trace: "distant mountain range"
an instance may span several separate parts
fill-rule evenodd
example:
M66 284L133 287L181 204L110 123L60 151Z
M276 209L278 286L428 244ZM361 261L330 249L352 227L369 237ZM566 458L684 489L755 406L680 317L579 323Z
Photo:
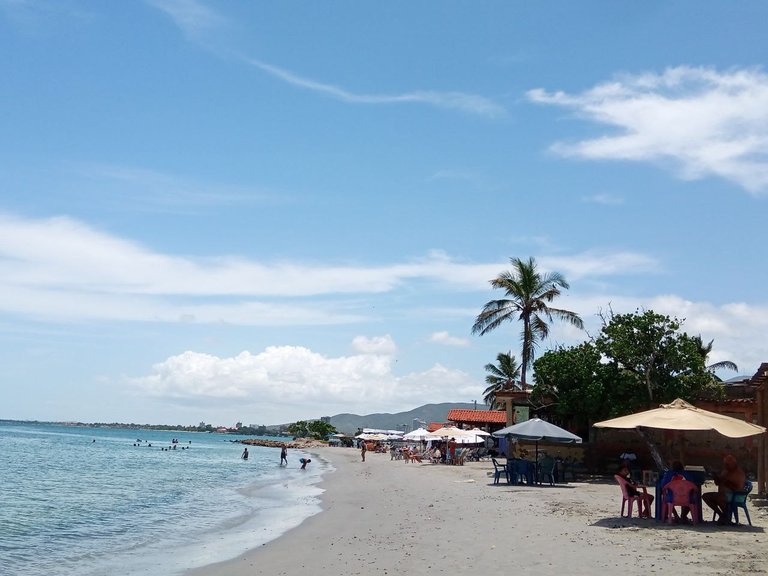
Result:
M338 431L351 434L362 428L375 428L380 429L403 430L404 425L409 432L420 424L414 425L414 418L427 424L434 422L443 422L447 420L448 411L452 409L469 409L488 410L487 406L481 404L467 403L440 403L438 404L427 404L406 412L401 412L393 414L387 413L378 413L366 415L360 415L345 413L331 416L331 423Z

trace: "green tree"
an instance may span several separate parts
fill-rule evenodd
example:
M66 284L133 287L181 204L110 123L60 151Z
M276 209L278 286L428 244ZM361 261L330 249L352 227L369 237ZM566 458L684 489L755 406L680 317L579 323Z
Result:
M324 422L318 420L308 423L309 437L320 440L326 439L330 435L336 433L337 429L329 423Z
M500 391L518 388L516 382L520 377L520 367L514 355L510 353L499 353L497 356L497 364L489 363L484 366L487 373L485 380L488 385L484 392L484 400L491 410L497 408L496 399L496 394Z
M579 328L583 328L583 323L579 315L574 312L549 306L561 293L561 289L568 289L569 285L563 276L558 272L541 273L538 269L535 260L531 257L526 261L516 258L511 258L512 270L503 272L489 282L493 288L504 290L506 298L489 301L477 317L472 328L472 334L486 335L508 321L522 321L521 340L522 344L521 385L525 389L527 372L533 363L537 342L549 336L549 323L556 318L567 322Z
M288 425L287 429L290 434L298 438L303 438L324 439L328 436L337 432L336 428L330 424L318 420L313 421L299 421Z
M532 402L552 409L555 413L564 418L572 418L580 430L588 432L590 423L634 411L646 405L643 395L638 402L638 391L632 376L619 370L616 364L611 362L604 362L601 354L593 343L586 342L577 346L563 347L548 351L535 361L534 368L535 383L531 396Z
M604 318L600 336L595 341L596 349L620 371L631 375L635 387L642 390L646 405L651 406L656 402L667 402L679 397L690 400L700 397L718 396L722 392L712 373L706 369L705 361L694 339L680 330L682 321L647 310L630 314L612 314Z
M298 421L288 425L287 428L288 433L297 438L305 438L309 436L308 423L307 421Z

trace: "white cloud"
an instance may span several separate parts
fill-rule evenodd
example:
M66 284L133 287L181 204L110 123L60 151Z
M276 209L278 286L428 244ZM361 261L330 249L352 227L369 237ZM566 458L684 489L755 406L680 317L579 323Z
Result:
M599 204L601 205L612 206L620 205L624 203L624 199L616 195L603 193L601 193L588 196L582 197L582 201L586 203Z
M189 37L194 39L205 33L222 25L224 20L217 12L197 0L145 0L149 5L163 12Z
M396 104L423 104L444 109L456 110L465 113L489 117L498 117L506 115L505 108L488 98L479 95L455 91L416 90L408 92L391 94L379 93L366 94L353 92L335 85L306 78L280 67L252 58L245 58L247 63L290 85L322 94L346 103L379 105ZM164 12L187 37L211 48L210 33L223 25L225 20L220 14L197 0L146 0L148 4ZM228 51L220 54L232 54Z
M391 356L395 354L397 349L395 343L389 334L381 337L372 337L358 336L353 339L352 345L355 352L362 354L374 354Z
M708 68L681 67L667 69L661 74L626 75L578 94L569 94L538 89L527 92L529 99L538 103L555 105L571 109L585 119L616 128L618 133L572 143L560 142L552 150L564 155L584 158L659 162L672 164L683 179L697 179L714 175L734 182L754 194L766 194L768 188L768 75L757 69L739 69L723 72Z
M459 347L465 347L469 346L469 340L465 338L461 338L452 336L446 331L439 331L431 334L428 341L446 346Z
M350 411L362 414L384 410L399 411L456 394L458 398L480 394L482 387L462 372L436 365L426 371L397 378L392 372L392 359L388 354L364 353L342 357L327 357L303 347L283 346L267 348L256 355L246 351L228 358L188 351L156 364L149 375L129 379L129 383L138 388L142 394L169 401L204 405L222 400L236 400L240 411L255 410L266 413L265 406L270 406L268 413L279 423L282 418L316 417L320 414ZM394 350L394 343L387 337L366 339L370 342L386 342ZM295 415L301 410L309 411L303 416ZM355 346L362 341L356 338Z
M581 253L565 256L543 256L536 259L542 270L554 270L563 274L569 282L588 277L596 278L626 274L636 274L658 272L659 264L657 260L645 254L633 252L616 252L604 250L590 250Z
M415 261L376 266L292 262L262 263L235 256L199 259L159 253L137 243L92 228L68 217L33 220L0 215L0 312L22 318L66 322L102 321L196 323L266 326L303 326L360 323L369 319L371 309L369 296L398 290L412 282L429 282L429 289L449 293L477 292L492 297L487 281L508 267L508 262L462 263L437 250ZM641 306L686 319L686 331L702 334L705 340L714 338L716 354L732 352L731 360L748 367L764 361L764 335L768 329L768 306L734 302L718 304L690 301L678 295L656 295L640 296L570 291L557 304L582 314L592 334L597 331L595 312L610 305L617 311L630 312ZM571 281L655 272L661 265L645 254L596 250L565 256L539 256L541 269L561 271ZM391 357L397 350L391 335L370 338L361 336L352 343L357 354ZM479 308L461 308L447 299L441 309L419 310L426 317L467 317L468 327ZM580 332L556 324L553 341L573 342L584 339ZM461 339L439 332L432 335L431 341L447 345L461 345Z
M272 325L323 324L355 322L370 314L368 303L346 303L343 298L392 292L413 281L430 281L436 289L459 291L486 290L489 281L507 266L504 262L478 264L457 261L438 250L414 261L378 266L288 262L258 262L239 257L192 258L156 252L138 243L117 237L70 218L28 219L0 214L0 311L43 319L226 322L236 324ZM539 259L543 266L562 271L570 278L646 272L654 268L655 262L642 254L599 252ZM318 305L293 299L334 295L338 299Z
M639 309L648 309L683 320L682 330L691 335L700 335L705 343L714 339L713 352L709 361L713 363L722 360L730 360L736 362L742 373L750 373L768 359L766 355L765 335L768 331L768 304L725 303L718 305L705 301L691 301L678 295L622 296L607 294L594 294L590 295L568 294L568 299L560 303L563 307L578 312L584 321L586 332L595 337L599 332L602 322L597 315L598 311L608 312L609 308L616 313L632 313ZM587 339L584 333L562 323L555 323L552 330L550 341L542 345L540 352L556 344L575 345Z
M503 107L489 99L479 95L460 92L445 92L421 90L397 94L371 94L355 93L335 85L316 81L298 75L282 68L253 59L247 59L250 64L275 77L291 85L319 93L344 102L359 104L399 104L408 103L425 104L446 109L453 109L466 113L490 117L504 116L507 112Z

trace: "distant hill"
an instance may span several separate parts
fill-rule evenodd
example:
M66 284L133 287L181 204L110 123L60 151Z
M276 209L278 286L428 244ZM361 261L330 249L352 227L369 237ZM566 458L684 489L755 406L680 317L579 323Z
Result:
M346 433L355 433L360 428L371 428L399 430L403 430L403 425L407 426L409 431L413 429L413 419L419 419L427 423L434 422L446 422L448 411L452 409L470 409L488 410L487 406L481 404L467 403L441 403L424 405L409 411L392 414L388 413L380 413L365 415L360 415L345 413L331 416L331 423L338 431Z

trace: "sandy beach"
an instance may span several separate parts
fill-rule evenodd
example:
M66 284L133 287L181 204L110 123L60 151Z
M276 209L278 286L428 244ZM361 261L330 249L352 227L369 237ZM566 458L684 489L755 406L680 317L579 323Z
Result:
M621 495L616 483L589 481L538 487L493 485L491 462L470 462L461 467L391 461L389 455L368 453L365 464L356 449L322 448L313 450L317 457L330 460L336 470L324 478L323 511L277 539L232 560L187 572L188 576L300 575L309 573L316 576L367 575L501 574L518 572L542 576L602 574L611 571L625 575L670 574L768 574L767 509L749 505L753 526L718 527L710 521L698 526L663 525L654 520L619 517ZM705 509L705 520L712 518Z

